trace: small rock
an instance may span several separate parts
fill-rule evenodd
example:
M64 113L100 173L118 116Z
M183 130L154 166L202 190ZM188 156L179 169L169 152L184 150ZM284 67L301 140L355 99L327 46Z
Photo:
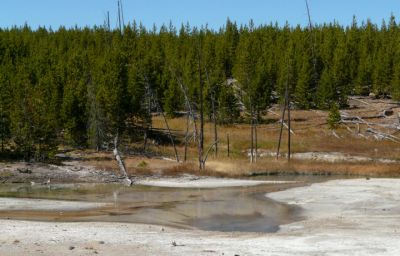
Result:
M394 111L390 109L388 110L384 110L383 113L384 116L392 116L394 112Z
M70 246L69 249L70 250L74 250L76 248L74 246Z
M99 241L99 244L105 244L105 242L103 241Z
M23 168L19 169L20 168L17 169L19 173L28 174L32 174L32 170L31 170L27 168Z
M131 186L132 184L132 180L128 178L125 178L122 182L123 185L127 186Z

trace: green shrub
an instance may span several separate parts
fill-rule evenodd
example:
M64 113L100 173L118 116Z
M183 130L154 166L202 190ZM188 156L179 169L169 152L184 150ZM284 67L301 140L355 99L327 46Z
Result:
M339 125L341 120L341 116L339 110L339 108L337 104L332 104L330 108L330 109L327 121L328 124L330 129L337 129Z
M137 167L141 168L145 168L149 165L148 164L147 162L143 160L143 161L140 162L137 166Z

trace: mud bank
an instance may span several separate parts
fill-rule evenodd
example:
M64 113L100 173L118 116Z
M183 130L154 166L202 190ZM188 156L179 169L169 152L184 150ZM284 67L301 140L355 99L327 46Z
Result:
M0 163L0 183L30 183L39 185L47 183L115 183L122 182L123 178L111 172L97 169L92 166L86 165L78 161L68 161L58 165L39 163L13 162L15 163Z

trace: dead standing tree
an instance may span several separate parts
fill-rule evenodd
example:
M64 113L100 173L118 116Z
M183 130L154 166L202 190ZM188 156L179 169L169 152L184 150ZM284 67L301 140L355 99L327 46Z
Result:
M186 107L186 125L185 138L184 155L184 162L188 161L187 160L187 154L189 135L189 127L190 117L190 113L188 109Z
M215 108L215 104L214 100L213 103L214 137L214 141L208 149L204 155L204 104L203 93L204 87L202 67L201 42L201 33L200 35L197 47L198 74L199 78L199 101L200 105L199 109L200 115L200 129L198 130L197 126L196 117L191 103L189 99L187 86L186 88L181 78L170 68L171 73L175 76L181 90L184 96L186 109L189 113L187 119L187 127L185 137L185 162L187 155L188 133L189 121L189 115L193 121L194 130L193 135L197 141L199 169L204 171L206 161L210 152L215 146L216 151L218 143L216 125ZM210 83L208 72L206 67L205 71L208 83ZM213 98L216 96L214 94Z
M289 162L291 155L291 135L292 131L291 128L290 105L291 105L290 92L289 84L290 80L291 64L289 59L288 66L288 71L285 89L285 95L284 104L282 112L280 132L279 136L277 152L276 157L279 158L280 152L280 148L282 136L283 131L285 115L286 109L288 113L288 125L286 126L288 131L288 150L287 155ZM311 19L310 11L309 6L307 0L305 0L309 24L309 28L312 39L311 46L311 50L313 62L313 70L312 81L314 85L312 89L316 90L317 81L318 77L317 70L317 62L315 50L315 46L316 40Z
M290 106L290 91L289 87L290 73L290 68L288 68L288 72L286 81L285 92L285 96L283 109L282 111L280 131L276 156L278 160L280 153L280 149L282 136L284 124L285 115L286 109L288 113L288 123L287 127L288 133L288 154L287 152L288 161L290 161L291 153L291 127ZM290 64L287 65L290 67Z
M202 52L201 31L200 33L197 48L198 68L199 82L200 100L199 98L200 104L200 123L199 146L199 162L200 170L205 170L205 164L209 154L214 147L216 152L217 150L218 139L217 136L216 120L215 113L215 102L216 101L212 100L213 110L214 135L214 141L207 150L204 155L204 100L203 96L204 90L204 85L202 67ZM206 79L210 85L210 81L207 68L204 64L205 74L206 72Z
M145 92L143 104L142 107L146 110L147 114L148 115L144 118L145 120L143 124L144 132L144 136L143 151L145 154L147 147L147 143L149 135L149 131L151 130L152 126L151 118L152 102L152 95L149 82L148 81L145 76Z
M313 65L313 75L312 73L313 90L316 90L317 82L318 78L317 63L315 44L316 44L316 35L314 32L313 26L311 18L310 9L309 10L308 0L305 0L308 18L309 26L309 30L311 38L311 50Z
M257 160L257 153L258 155L257 148L257 119L255 115L255 109L253 105L252 106L252 101L250 98L250 105L251 103L250 111L249 115L250 115L251 136L250 140L251 142L250 155L250 161L251 163L255 163Z
M249 116L250 124L250 163L254 163L257 161L258 147L257 148L258 140L257 134L258 116L258 111L257 113L258 106L254 104L252 97L248 95L245 91L241 90L240 91L241 98L247 99L248 103L248 107L249 111L246 111L246 109L244 106L245 115ZM247 80L249 84L250 83L248 78ZM229 140L228 143L229 145Z
M218 141L214 142L208 149L204 155L202 148L201 150L201 142L200 138L199 133L196 114L195 113L191 102L188 95L188 90L186 86L184 84L181 78L171 69L171 73L174 74L175 77L182 92L184 96L185 103L185 107L188 112L187 126L186 130L185 149L185 159L186 157L187 145L188 141L189 119L191 119L193 123L193 137L194 137L196 142L197 142L198 153L199 169L204 171L205 167L205 163L211 150Z
M198 135L198 130L197 125L195 113L194 113L192 105L188 96L188 92L187 88L184 84L183 82L177 74L171 70L171 71L175 76L181 90L184 96L185 104L185 106L193 122L193 135L196 139L198 148L199 167L202 171L204 166L203 161L201 146L201 143ZM187 135L189 134L186 134L185 143L186 144L185 149L185 154L186 156L187 144L187 139L188 141ZM187 128L189 123L190 122L187 122Z
M212 116L214 135L214 147L215 157L217 157L218 153L218 138L217 119L215 101L215 87L211 82L209 77L208 68L205 66L204 68L205 70L207 82L208 84L211 88L211 98L212 112Z
M113 153L118 164L120 171L124 178L123 184L130 186L132 184L132 180L129 177L127 173L125 164L122 158L118 149L119 143L119 129L117 128L114 140L114 148ZM122 37L123 35L123 29L122 25L123 21L122 0L118 0L118 19L119 31L121 35Z
M165 115L163 109L162 109L157 96L153 91L150 84L149 80L145 74L144 76L145 83L146 85L146 89L147 93L146 94L148 98L149 96L148 102L149 106L149 112L151 112L151 103L152 105L153 103L157 110L157 112L161 114L163 118L165 126L166 126L171 143L174 149L174 152L176 160L179 164L179 156L176 147L174 139L167 120Z
M199 145L199 153L198 151L199 157L199 164L200 170L204 170L205 168L205 164L203 160L204 140L204 108L203 104L204 102L203 95L204 85L202 77L202 70L201 65L202 60L201 51L202 51L201 46L201 38L199 38L197 50L198 66L199 83L199 87L200 115L200 124Z

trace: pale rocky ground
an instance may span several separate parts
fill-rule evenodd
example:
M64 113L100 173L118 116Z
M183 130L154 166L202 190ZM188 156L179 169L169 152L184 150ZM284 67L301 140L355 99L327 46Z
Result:
M84 202L72 201L48 200L44 199L30 199L8 198L4 198L0 197L0 211L11 211L9 210L15 211L22 210L29 211L33 210L50 211L78 211L85 210L107 206L107 203Z
M209 177L201 177L190 175L186 175L177 178L173 177L169 178L157 178L151 177L139 180L135 184L143 185L148 186L167 187L174 188L214 188L246 186L255 186L265 184L274 184L295 183L290 181L278 181L256 180L234 179L225 179Z
M265 195L273 199L302 207L305 220L282 226L280 232L271 234L247 233L225 233L175 229L166 227L138 224L108 223L59 223L0 220L0 255L132 255L325 255L400 255L400 179L355 179L353 180L337 180L314 184L307 187L300 187Z
M348 162L352 163L369 162L373 162L391 164L397 163L400 161L390 159L380 158L376 158L361 156L346 154L339 152L304 152L302 153L292 153L291 156L292 159L303 160L309 160L326 162L333 163L340 162L338 163ZM258 157L276 157L276 152L265 150L258 150ZM251 152L249 149L247 154L250 158ZM283 157L287 157L288 156L284 153L280 155Z

